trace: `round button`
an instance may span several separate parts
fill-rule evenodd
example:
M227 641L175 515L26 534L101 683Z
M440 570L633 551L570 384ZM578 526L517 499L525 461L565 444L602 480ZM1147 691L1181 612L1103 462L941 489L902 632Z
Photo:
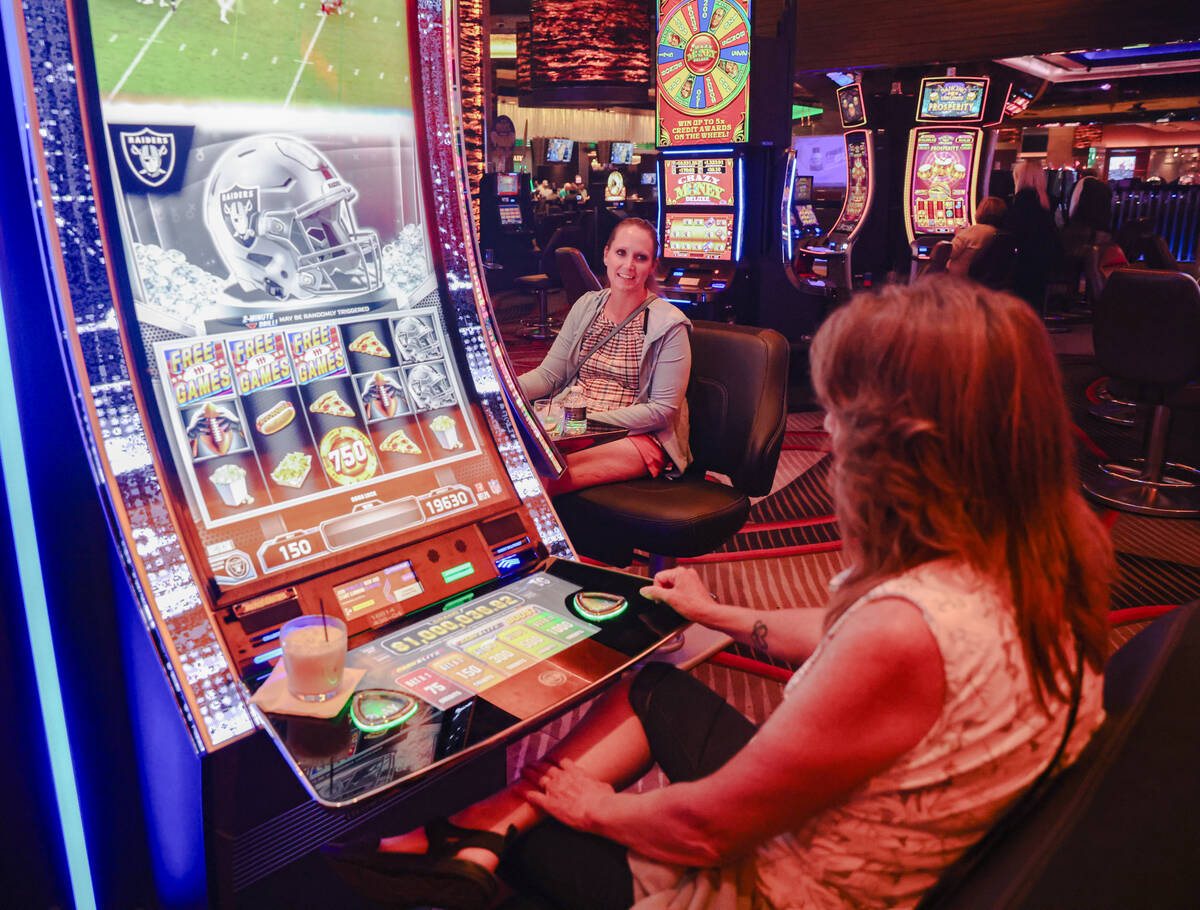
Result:
M454 542L454 546L457 552L461 553L465 553L467 550L467 544L461 539L459 539Z
M440 559L440 554L436 549L431 549L427 552L426 556L429 562L433 563L437 563Z

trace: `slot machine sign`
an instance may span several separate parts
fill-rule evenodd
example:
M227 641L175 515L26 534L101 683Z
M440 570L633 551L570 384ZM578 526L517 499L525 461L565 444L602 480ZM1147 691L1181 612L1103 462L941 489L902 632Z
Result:
M657 84L656 113L656 144L661 147L747 142L750 59L750 0L659 0L656 62Z
M665 206L714 206L731 207L735 204L734 175L734 162L732 158L698 158L694 159L667 159L664 163L664 179L662 191L662 201Z
M909 156L907 216L910 234L952 234L971 223L976 159L979 143L979 130L918 129L913 131Z
M938 122L953 121L959 123L980 122L983 118L989 80L985 77L975 78L927 78L922 79L917 119L920 122Z

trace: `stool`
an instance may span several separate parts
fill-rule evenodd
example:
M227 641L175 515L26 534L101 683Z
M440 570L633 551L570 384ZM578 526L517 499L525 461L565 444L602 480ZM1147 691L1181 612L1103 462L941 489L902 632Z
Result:
M517 277L514 282L514 287L537 297L538 308L535 316L522 322L529 328L519 333L522 338L537 340L552 340L555 336L555 327L548 311L548 294L557 287L557 282L546 273Z
M1165 450L1172 407L1200 407L1200 387L1188 383L1200 376L1200 285L1191 277L1179 272L1142 269L1119 269L1110 277L1097 303L1093 335L1098 363L1115 378L1136 384L1138 405L1154 409L1142 458L1084 465L1083 488L1089 496L1107 506L1136 513L1164 517L1190 517L1200 515L1200 469L1167 461Z

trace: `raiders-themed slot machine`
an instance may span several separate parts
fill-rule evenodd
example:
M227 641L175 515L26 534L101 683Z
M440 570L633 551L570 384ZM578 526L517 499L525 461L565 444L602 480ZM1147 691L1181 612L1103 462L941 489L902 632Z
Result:
M208 901L217 904L387 807L462 768L594 693L681 628L679 616L638 596L639 578L577 563L535 471L561 471L561 460L520 395L488 305L472 229L461 145L454 4L381 0L368 6L277 3L229 13L192 4L133 4L111 0L51 0L18 18L38 217L48 245L46 277L59 304L68 383L78 401L81 430L139 614L136 634L151 642L197 756L197 781L181 776L158 783L150 839L186 824L173 791L201 790ZM343 688L328 703L297 704L280 685L280 626L298 616L325 614L345 621L350 639Z

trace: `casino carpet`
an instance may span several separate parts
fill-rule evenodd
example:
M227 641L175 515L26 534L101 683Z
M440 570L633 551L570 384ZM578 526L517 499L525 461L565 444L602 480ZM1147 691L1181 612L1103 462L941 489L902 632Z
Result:
M830 463L821 412L789 413L786 439L772 492L754 503L746 528L714 554L690 562L721 601L753 605L765 610L823 603L829 580L845 566L827 485ZM1112 593L1114 648L1130 638L1161 608L1177 605L1200 596L1200 521L1159 519L1120 512L1105 513L1117 553L1117 574ZM1141 448L1141 429L1108 425L1087 414L1087 389L1101 374L1090 354L1090 338L1067 337L1070 352L1060 356L1065 389L1078 430L1080 460L1093 457L1092 448L1100 448L1112 458L1135 455ZM783 685L774 679L707 662L691 671L755 721L761 721L780 701ZM509 765L514 775L524 763L539 756L581 717L587 706L581 707L510 748ZM1168 451L1173 459L1200 465L1200 432L1182 420L1173 431ZM518 369L527 369L539 363L547 343L514 343L509 353ZM726 652L785 669L790 667L742 645L733 645ZM658 772L652 772L634 787L645 790L664 783ZM645 575L645 564L636 564L628 569Z

